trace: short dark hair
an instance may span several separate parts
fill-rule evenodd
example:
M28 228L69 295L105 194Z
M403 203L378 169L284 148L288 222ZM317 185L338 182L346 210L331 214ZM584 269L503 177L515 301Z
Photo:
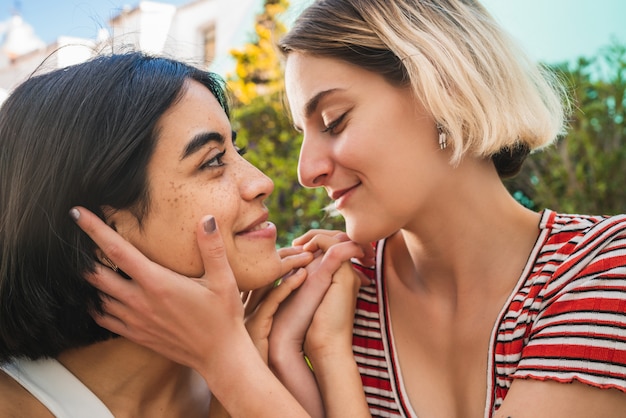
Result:
M96 246L73 222L67 213L72 206L82 205L104 218L103 207L131 210L140 222L150 205L147 168L155 147L157 121L182 95L189 80L196 80L208 88L229 116L229 109L223 81L216 75L172 59L148 55L140 52L128 52L122 54L102 55L83 63L32 77L16 88L0 109L0 364L18 355L33 359L57 356L60 352L110 338L112 334L95 323L89 314L91 310L101 311L100 296L82 277L94 268Z

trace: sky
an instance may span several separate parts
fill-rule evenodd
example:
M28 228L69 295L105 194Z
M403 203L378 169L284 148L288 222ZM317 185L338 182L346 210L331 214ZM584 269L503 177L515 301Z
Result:
M626 46L626 0L481 0L494 16L522 45L532 58L549 63L555 63L573 60L580 56L594 56L600 48L609 45L613 38ZM138 0L0 0L0 21L6 20L17 6L24 20L34 27L35 32L45 43L52 43L60 36L72 36L95 39L100 27L106 27L109 19L117 15L125 5L134 6L138 5ZM179 6L192 0L167 0L162 2ZM295 9L310 0L291 0ZM230 4L235 8L238 0L230 0Z

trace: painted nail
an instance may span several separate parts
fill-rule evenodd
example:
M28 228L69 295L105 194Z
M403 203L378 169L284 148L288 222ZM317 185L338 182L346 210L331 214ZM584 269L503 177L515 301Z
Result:
M71 208L69 212L69 215L74 221L78 221L80 214L79 210L76 208Z
M206 219L205 220L203 225L205 233L208 234L215 232L216 228L216 222L214 217L212 216L211 216Z

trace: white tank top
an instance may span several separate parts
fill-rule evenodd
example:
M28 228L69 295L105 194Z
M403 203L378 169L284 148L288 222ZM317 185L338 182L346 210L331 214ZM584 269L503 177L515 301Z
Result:
M43 359L35 361L24 359L13 359L10 363L4 364L0 368L26 389L58 418L115 418L102 401L68 370L55 359Z

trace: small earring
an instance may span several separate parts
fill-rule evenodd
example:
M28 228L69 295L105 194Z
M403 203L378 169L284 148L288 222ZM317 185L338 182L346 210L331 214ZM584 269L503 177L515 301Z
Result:
M445 130L444 129L443 125L439 124L437 124L438 137L438 141L440 149L442 150L447 148L447 134Z
M113 271L117 272L119 269L117 265L110 260L107 256L103 254L102 257L101 263L112 269Z

